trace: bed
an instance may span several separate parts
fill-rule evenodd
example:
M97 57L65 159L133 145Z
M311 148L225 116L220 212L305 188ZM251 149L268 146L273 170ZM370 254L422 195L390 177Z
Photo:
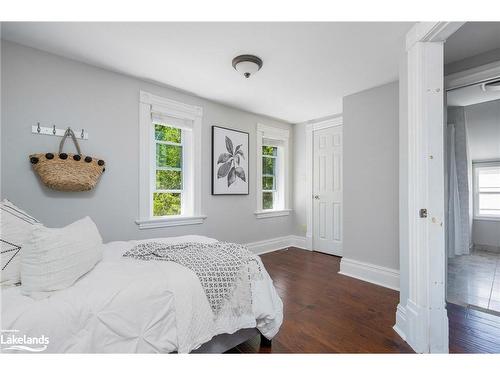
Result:
M126 252L142 241L118 241L104 244L103 258L93 269L68 288L53 293L47 298L39 299L23 296L18 286L2 288L1 303L1 330L17 330L17 334L32 337L46 336L49 341L45 352L54 353L161 353L222 352L259 333L267 344L277 334L283 319L283 305L262 262L257 257L262 277L251 281L251 307L242 311L236 309L238 295L225 302L216 315L211 308L199 279L193 271L175 262L143 261L122 257ZM200 236L184 236L149 240L166 244L187 243L216 243L216 239Z

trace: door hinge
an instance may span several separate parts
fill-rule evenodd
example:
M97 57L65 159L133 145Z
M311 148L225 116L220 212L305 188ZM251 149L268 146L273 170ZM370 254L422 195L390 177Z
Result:
M428 216L428 212L426 208L422 208L421 210L420 208L419 214L420 218L427 218Z

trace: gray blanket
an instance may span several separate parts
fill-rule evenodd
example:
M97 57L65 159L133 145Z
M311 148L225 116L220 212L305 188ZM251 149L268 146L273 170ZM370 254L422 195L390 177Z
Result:
M238 244L222 242L210 243L211 244L193 242L176 244L168 244L156 242L145 242L137 245L122 256L147 261L153 260L170 261L175 262L192 270L197 276L201 283L212 310L215 314L219 312L225 301L230 299L235 288L238 278L246 278L246 285L249 289L247 293L251 295L250 272L250 262L255 262L259 265L256 256L245 247Z

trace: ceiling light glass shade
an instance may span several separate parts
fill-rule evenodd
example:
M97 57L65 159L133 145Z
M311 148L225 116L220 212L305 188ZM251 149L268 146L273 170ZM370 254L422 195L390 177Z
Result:
M246 78L248 78L255 73L261 69L262 65L262 60L256 56L250 55L241 55L234 58L232 62L234 69L240 73Z

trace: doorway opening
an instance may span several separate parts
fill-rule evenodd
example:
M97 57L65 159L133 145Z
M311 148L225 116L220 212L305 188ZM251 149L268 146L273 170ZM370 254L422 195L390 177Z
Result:
M447 222L446 233L447 263L447 301L500 316L500 79L496 76L484 81L474 83L447 91L447 120L445 124L445 181Z

